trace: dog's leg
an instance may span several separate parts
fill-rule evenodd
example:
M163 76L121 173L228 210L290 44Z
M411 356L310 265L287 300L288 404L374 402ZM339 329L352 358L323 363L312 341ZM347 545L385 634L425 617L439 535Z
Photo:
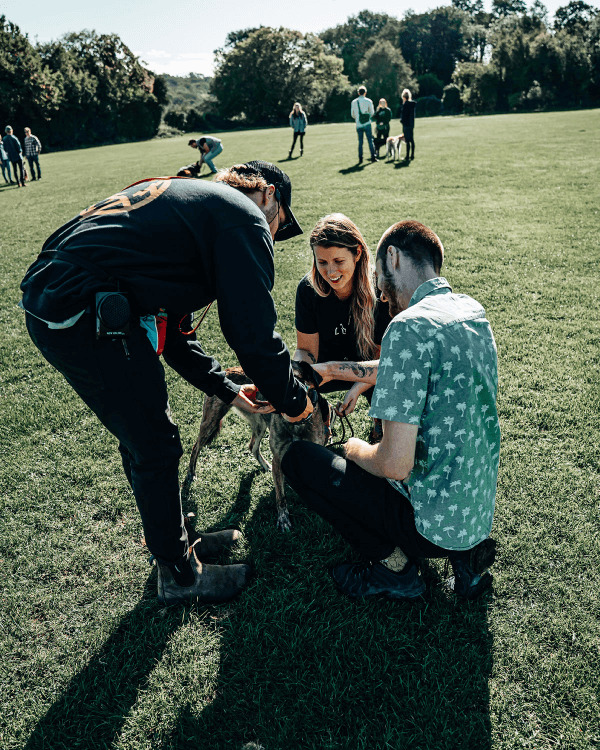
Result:
M273 477L275 488L277 515L277 526L280 531L286 532L291 530L291 524L285 495L284 482L284 478L281 466L280 456L275 452L273 456L272 469Z
M252 429L252 436L248 448L254 457L263 469L268 472L272 471L272 467L262 455L260 450L261 442L267 430L267 419L269 418L262 415L254 415L242 414L249 423Z
M192 450L187 474L181 489L181 497L183 502L187 500L191 490L191 486L195 478L196 466L199 454L203 447L211 443L218 434L220 430L222 420L227 413L231 408L230 404L226 404L216 396L205 396L202 418L197 439Z

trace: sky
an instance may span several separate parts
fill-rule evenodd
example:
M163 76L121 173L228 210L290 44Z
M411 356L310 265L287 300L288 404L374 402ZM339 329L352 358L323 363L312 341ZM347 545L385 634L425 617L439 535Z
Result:
M215 0L211 2L204 0L105 0L98 2L79 0L0 0L0 14L20 27L33 43L54 40L66 33L92 29L99 33L114 33L155 73L186 75L191 72L211 75L213 70L213 51L223 45L228 32L262 25L295 29L303 33L318 32L341 23L366 8L374 12L382 12L401 18L408 9L419 13L450 4L450 0ZM569 0L546 0L545 4L551 14L559 7L567 4ZM485 7L489 10L492 0L484 0Z

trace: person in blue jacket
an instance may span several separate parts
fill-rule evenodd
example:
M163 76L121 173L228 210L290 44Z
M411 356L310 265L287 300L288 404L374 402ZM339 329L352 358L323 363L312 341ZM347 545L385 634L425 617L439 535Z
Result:
M293 141L288 156L291 159L296 142L299 137L300 142L300 156L303 156L303 145L304 137L307 126L307 117L299 102L295 102L289 116L289 121L290 125L293 129Z

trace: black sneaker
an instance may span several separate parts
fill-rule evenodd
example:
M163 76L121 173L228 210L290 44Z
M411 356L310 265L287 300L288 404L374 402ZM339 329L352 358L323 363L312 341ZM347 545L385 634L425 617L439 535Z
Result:
M495 559L496 541L489 538L477 545L471 550L468 560L462 559L450 559L454 575L447 582L448 587L459 597L471 600L476 598L491 587L493 578L487 569L492 565Z
M405 600L417 598L423 594L426 588L415 563L409 562L404 570L400 573L393 572L379 562L369 563L340 564L331 569L331 576L341 592L353 599L379 595L392 600Z
M372 156L370 159L371 162L377 162L379 160L376 156Z

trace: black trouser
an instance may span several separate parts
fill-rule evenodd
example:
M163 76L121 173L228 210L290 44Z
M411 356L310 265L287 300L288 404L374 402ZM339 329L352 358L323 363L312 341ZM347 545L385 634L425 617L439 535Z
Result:
M297 132L295 131L293 135L293 140L292 145L290 151L290 157L294 149L297 139L300 138L300 145L301 153L303 150L303 141L305 133L303 132Z
M47 360L64 375L69 383L110 432L118 438L125 471L133 490L141 517L147 546L158 559L167 562L177 561L187 553L187 533L184 527L179 490L178 466L182 448L177 427L170 419L168 400L163 368L142 327L134 327L126 342L131 356L128 360L121 340L95 340L93 315L86 313L73 327L60 330L52 330L44 323L27 314L27 327L32 340Z
M377 128L376 132L376 136L374 140L375 146L377 150L379 156L379 151L382 146L385 146L387 139L389 135L389 126L387 129L383 128L384 129Z
M38 166L37 167L37 177L41 179L41 173L39 161L39 156L36 154L32 156L26 156L30 167L31 173L31 179L34 180L36 179L34 165Z
M365 471L356 464L341 457L324 447L304 441L299 441L292 444L283 458L282 467L286 479L306 505L327 521L345 538L348 543L369 560L376 561L387 558L397 546L411 559L422 557L432 558L449 557L453 559L462 556L468 559L469 552L450 552L425 539L416 529L413 509L410 501L390 485L386 479L377 477Z
M12 165L15 178L15 181L19 184L24 185L24 179L23 162L22 158L17 161L12 161ZM20 177L17 172L18 168Z
M411 157L414 158L415 145L414 140L414 128L410 127L403 127L403 133L405 138L406 148L406 157L407 159ZM412 146L412 152L410 151Z

